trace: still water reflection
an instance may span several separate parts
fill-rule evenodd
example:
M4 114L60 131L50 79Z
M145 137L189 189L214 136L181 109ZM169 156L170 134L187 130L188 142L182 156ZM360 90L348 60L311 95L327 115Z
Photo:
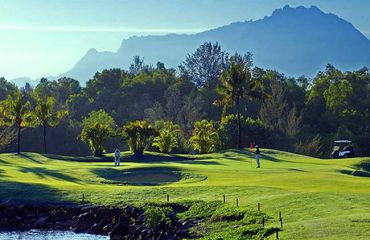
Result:
M32 231L20 232L0 232L0 240L105 240L110 239L106 236L95 235L87 234L77 234L72 232L64 231L48 231L30 230Z

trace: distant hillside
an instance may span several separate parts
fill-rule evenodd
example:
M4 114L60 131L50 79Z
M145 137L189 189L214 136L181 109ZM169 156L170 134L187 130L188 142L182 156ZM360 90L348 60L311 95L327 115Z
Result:
M172 34L161 36L132 37L123 41L117 52L99 52L94 49L89 50L83 58L69 71L61 75L78 79L83 84L97 72L103 69L115 67L127 68L135 55L143 56L147 64L154 64L158 61L164 62L166 66L176 68L185 58L187 54L191 53L201 44L206 41L219 42L223 49L231 53L235 52L244 53L248 51L253 52L255 65L266 68L275 69L288 75L293 76L305 75L312 76L322 69L328 62L343 70L351 70L365 66L370 66L370 41L350 23L332 14L328 14L313 6L309 8L301 7L293 8L286 6L281 9L275 10L272 15L259 20L253 21L238 22L200 33L189 35Z
M20 77L18 78L12 79L11 82L20 87L24 87L26 84L27 83L28 83L33 86L37 85L39 81L40 80L34 80L30 78L26 77Z

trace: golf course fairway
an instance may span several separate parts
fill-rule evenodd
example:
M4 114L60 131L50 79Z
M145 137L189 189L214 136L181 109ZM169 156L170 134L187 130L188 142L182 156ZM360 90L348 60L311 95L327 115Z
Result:
M261 169L255 168L254 155L247 150L238 151L234 150L202 155L167 155L149 152L142 157L131 156L128 152L122 153L121 167L114 167L113 154L107 154L104 158L82 157L69 157L54 155L43 155L34 153L12 154L0 154L0 202L11 201L33 203L59 203L80 202L83 194L86 202L114 206L142 202L166 202L168 193L170 202L186 200L222 201L225 194L227 204L235 205L236 197L240 206L249 206L256 209L259 202L261 210L273 218L267 225L279 227L278 216L281 210L284 224L283 230L279 235L280 239L370 239L370 158L358 158L330 160L314 158L275 150L261 149ZM274 235L269 239L275 239Z

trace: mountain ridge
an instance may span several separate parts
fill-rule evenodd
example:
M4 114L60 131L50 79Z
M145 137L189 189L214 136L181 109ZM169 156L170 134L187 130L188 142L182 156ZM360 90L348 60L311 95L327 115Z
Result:
M145 63L155 65L156 61L161 61L168 67L176 67L191 53L205 41L218 42L225 51L232 53L237 52L242 53L251 52L256 66L276 70L290 76L296 76L304 75L311 77L323 68L328 62L343 70L352 70L366 66L370 67L370 40L349 22L331 13L325 13L315 6L307 8L302 6L294 8L287 5L282 8L274 10L271 15L260 19L235 22L216 28L193 34L175 34L140 36L134 36L124 39L116 52L100 52L92 48L78 61L72 69L58 77L66 76L80 80L83 84L97 72L107 68L122 68L127 69L132 61L133 56L137 55L144 57Z

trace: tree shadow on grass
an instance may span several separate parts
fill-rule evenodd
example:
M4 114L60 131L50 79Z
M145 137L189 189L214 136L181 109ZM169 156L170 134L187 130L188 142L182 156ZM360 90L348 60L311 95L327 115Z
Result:
M54 178L59 180L72 182L77 183L79 182L79 179L63 174L56 170L50 170L43 168L36 167L31 168L27 167L18 167L19 171L23 172L24 173L31 173L36 175L41 178L50 177Z
M67 203L66 199L64 199L64 194L58 190L42 184L37 184L25 183L9 181L5 181L1 180L0 183L0 201L3 202L9 201L16 202L29 203L42 204L40 203L56 204Z
M147 163L154 162L178 162L185 161L189 162L195 160L195 158L186 157L175 155L168 154L166 155L159 155L147 154L139 155L131 154L133 155L128 155L121 157L121 161L124 162L149 162Z
M360 177L369 177L370 179L370 172L359 170L339 170L340 173L353 176Z
M185 157L177 155L158 155L147 154L143 155L133 155L127 156L121 159L121 161L128 162L139 162L143 163L170 162L177 162L187 164L208 165L223 165L223 164L213 160L211 160L211 158L207 157L203 158L195 157L196 156L192 157L187 156ZM210 160L204 160L206 159L210 159Z
M291 168L286 169L290 171L301 172L309 172L307 171L302 169L292 168Z
M203 159L208 159L209 157L202 158L196 157L182 156L169 154L163 155L157 155L148 153L143 155L127 154L123 154L121 157L121 163L127 162L142 163L154 163L175 162L179 162L189 164L212 165L223 165L220 163L212 160L208 161L204 161ZM115 158L110 156L96 157L77 157L65 156L48 154L46 155L42 155L53 160L69 161L76 162L109 162L113 163Z
M166 154L168 155L156 155L148 153L148 154L139 155L131 154L122 154L121 157L121 162L167 162L182 161L193 160L196 158L184 157L176 155ZM91 156L81 157L77 157L65 156L48 154L46 155L44 154L42 155L51 159L67 161L84 162L114 162L114 157L112 156L93 157Z
M30 156L26 153L21 153L18 155L29 160L35 163L42 164L44 163L38 160L33 157Z
M236 151L229 151L227 152L225 152L221 158L224 159L232 160L236 161L240 161L245 162L246 160L247 155L249 158L250 154L248 152ZM230 153L228 152L238 153L240 154L236 155Z
M1 159L0 157L0 164L9 165L9 162L6 161Z
M263 153L260 154L261 158L261 159L270 161L275 162L292 162L290 161L283 160L270 156L271 155L267 155Z
M1 169L0 170L0 177L3 177L5 172L5 170Z
M101 157L85 156L86 157L74 156L66 156L50 154L41 154L41 155L50 159L53 160L69 161L76 162L114 162L113 157L109 157L105 156Z
M241 161L245 161L244 156L250 157L251 158L255 158L255 153L251 151L246 150L228 149L230 150L225 150L220 153L224 153L224 157L221 158L226 158L232 160ZM261 156L261 160L266 160L274 162L291 162L289 161L283 160L276 158L270 155L275 155L278 153L271 151L261 151L260 158ZM232 156L230 153L230 152L240 154L239 156Z
M190 160L188 161L184 161L181 163L196 165L225 165L221 163L216 161L208 160Z
M364 171L369 172L370 172L370 160L364 160L359 163L360 164L355 165L355 167Z

